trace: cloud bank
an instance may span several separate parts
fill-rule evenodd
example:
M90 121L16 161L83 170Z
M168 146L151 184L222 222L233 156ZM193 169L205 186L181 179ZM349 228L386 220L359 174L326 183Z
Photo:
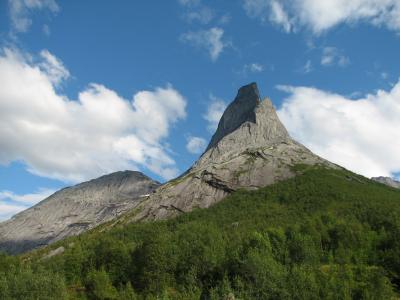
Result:
M400 146L400 81L389 91L379 90L375 93L356 100L340 95L320 90L315 88L305 87L279 86L279 88L289 94L278 111L278 115L294 138L308 147L317 154L335 163L368 177L375 176L391 176L400 171L400 158L399 154Z
M175 163L163 145L163 140L168 137L171 126L186 116L186 99L170 85L149 90L139 91L129 100L123 98L114 91L102 85L93 83L80 93L75 101L56 91L56 86L68 77L69 73L60 60L46 50L41 52L42 61L35 63L16 49L3 49L0 53L0 80L2 84L0 91L0 164L5 165L14 161L25 161L31 173L70 182L78 182L117 170L146 168L166 179L176 176L178 172Z

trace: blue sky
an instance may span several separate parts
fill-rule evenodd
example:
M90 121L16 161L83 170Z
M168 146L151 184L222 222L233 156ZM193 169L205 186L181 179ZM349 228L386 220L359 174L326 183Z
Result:
M121 169L137 169L162 182L183 172L194 162L205 147L225 106L232 100L241 85L256 81L262 95L270 97L292 136L320 155L365 176L398 176L400 171L400 91L398 58L400 51L400 3L396 0L355 0L350 3L339 0L318 1L314 0L239 0L229 1L181 0L159 1L121 1L117 4L105 1L1 0L0 8L0 220L34 204L59 188Z

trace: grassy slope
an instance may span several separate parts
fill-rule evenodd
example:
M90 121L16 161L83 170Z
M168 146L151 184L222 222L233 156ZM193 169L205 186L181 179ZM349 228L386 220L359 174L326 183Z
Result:
M12 283L22 281L19 290L24 290L23 279L31 274L38 282L40 297L106 299L163 297L167 299L192 299L201 298L222 299L233 295L241 299L387 299L395 296L398 291L400 271L400 191L393 189L346 171L308 168L298 166L300 176L256 191L239 191L209 209L194 211L172 220L149 223L119 225L112 228L107 224L80 236L67 239L49 247L18 258L0 257L0 289L3 275L3 289L11 296L16 297ZM38 260L50 249L54 249L62 245L66 248L65 253L46 260ZM14 277L8 274L1 275L11 265L14 269ZM57 291L50 289L55 280L58 285Z

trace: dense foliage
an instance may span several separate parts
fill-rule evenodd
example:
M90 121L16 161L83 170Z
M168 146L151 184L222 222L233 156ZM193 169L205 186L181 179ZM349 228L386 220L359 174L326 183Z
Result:
M20 257L0 256L0 299L387 299L396 298L400 289L400 191L375 183L346 171L319 169L304 169L298 177L255 191L238 191L211 208L192 212L172 220L110 227L104 226L85 234L52 245L52 250L63 245L66 252L43 260L43 255L49 252L48 248Z

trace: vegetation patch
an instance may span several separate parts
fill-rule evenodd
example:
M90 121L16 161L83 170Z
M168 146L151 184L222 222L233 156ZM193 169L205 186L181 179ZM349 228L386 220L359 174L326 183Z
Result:
M256 191L239 190L208 209L199 209L167 221L134 223L100 232L96 229L75 237L69 238L47 248L17 257L0 255L0 299L230 299L331 299L395 299L400 293L400 191L389 188L344 170L333 170L316 167L295 166L295 171L302 173L293 178ZM41 261L42 256L61 245L65 247L64 253ZM350 176L360 180L348 180Z

